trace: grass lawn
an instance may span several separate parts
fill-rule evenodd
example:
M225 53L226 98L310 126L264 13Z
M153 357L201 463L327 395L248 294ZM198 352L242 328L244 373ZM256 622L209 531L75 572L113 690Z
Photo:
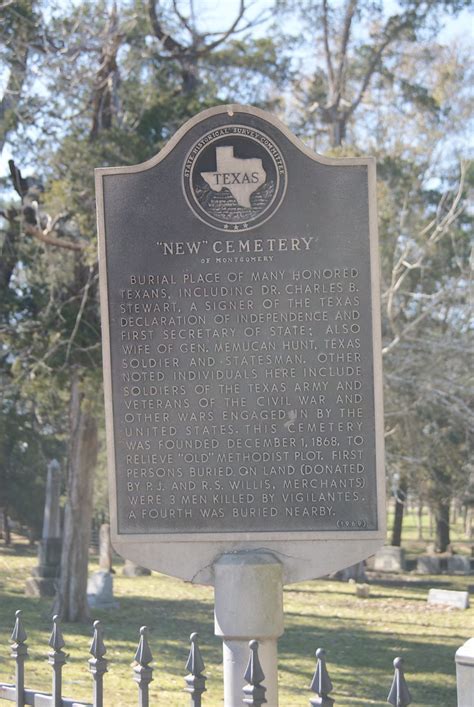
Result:
M307 690L315 665L314 652L319 646L327 650L328 667L334 686L333 696L338 706L361 705L384 706L391 682L393 657L404 656L407 677L415 705L427 707L456 707L454 654L457 648L474 634L474 608L462 611L428 607L426 601L428 587L440 584L445 588L465 590L474 581L472 577L422 577L431 585L421 586L412 575L403 582L372 581L370 599L360 599L355 596L353 585L323 580L291 585L285 589L285 633L279 644L281 707L306 706L312 694ZM113 611L95 611L94 616L103 622L110 670L105 678L107 706L128 707L137 703L137 693L131 667L141 624L149 625L151 647L155 661L154 681L150 687L151 703L168 707L187 705L189 698L182 692L189 633L198 631L208 679L203 707L222 705L221 645L213 633L213 593L211 588L195 586L155 573L150 577L128 578L121 576L121 566L117 562L113 588L121 608ZM16 609L21 608L27 633L30 658L26 666L26 683L29 688L49 691L51 670L46 661L51 623L49 616L51 601L24 597L25 581L36 562L36 553L23 544L10 550L0 549L0 682L14 682L14 669L8 647ZM68 624L63 627L69 661L63 672L64 696L85 700L91 700L91 684L87 662L92 626ZM91 571L98 569L92 557Z

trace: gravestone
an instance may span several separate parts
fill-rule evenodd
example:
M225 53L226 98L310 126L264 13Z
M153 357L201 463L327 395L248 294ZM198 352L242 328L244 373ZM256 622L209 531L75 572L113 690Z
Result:
M469 556L459 555L453 555L447 558L447 569L449 573L466 575L464 574L470 574L471 568L471 562Z
M431 588L429 591L427 600L428 604L441 605L454 608L463 609L469 608L469 593L466 591L455 591Z
M107 522L100 526L99 533L99 566L102 571L112 572L112 555L113 551L110 536L110 526Z
M147 568L141 566L128 559L127 559L123 567L122 572L123 576L132 577L147 576L151 575L151 570Z
M385 511L379 279L375 200L375 164L372 158L329 159L314 154L268 113L249 107L233 105L208 109L186 123L156 157L138 166L96 169L104 365L112 543L119 554L138 564L196 583L216 585L216 632L224 637L225 671L238 670L247 647L242 625L252 600L248 587L258 588L263 609L266 605L265 575L278 575L275 586L326 575L364 560L381 546L385 538ZM283 620L275 619L266 633L256 609L252 615L258 628L269 703L276 707L276 637ZM238 606L228 617L230 584ZM225 705L241 701L238 688L233 696L225 693ZM276 617L282 606L275 604L270 613Z
M61 557L60 503L60 488L61 480L60 467L57 460L52 460L48 465L42 537L38 545L38 566L32 569L32 577L27 579L25 590L26 596L54 596L56 591L56 585L59 574Z
M101 570L92 574L88 581L87 588L87 598L89 607L97 609L112 609L120 607L118 603L114 598L113 589L113 577L111 573L107 571Z
M330 575L330 578L342 581L367 582L367 577L365 569L365 562L360 562L346 568L342 568L342 569Z
M366 584L357 584L356 582L355 587L355 593L358 598L369 598L370 596L370 585Z
M375 553L373 566L375 571L388 572L400 572L406 570L405 559L405 552L403 548L392 546L385 546Z
M440 558L434 555L423 555L417 558L416 572L420 574L439 574L441 570L440 562Z

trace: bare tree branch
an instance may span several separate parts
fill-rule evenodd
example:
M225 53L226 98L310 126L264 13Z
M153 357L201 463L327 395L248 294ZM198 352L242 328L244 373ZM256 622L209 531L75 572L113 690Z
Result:
M75 251L84 251L87 246L87 242L83 241L79 243L65 240L54 235L56 231L47 229L42 229L37 225L26 223L24 222L22 227L25 233L39 240L45 244L70 250Z
M323 33L325 54L329 81L329 87L331 96L335 94L335 78L329 42L329 32L328 9L328 5L327 0L323 0L323 14L322 18L323 24Z
M221 37L217 40L206 45L205 52L209 52L216 48L228 39L235 31L240 21L243 17L245 13L245 0L240 0L239 11L238 9L237 15L234 21L227 31L223 33Z
M351 27L352 22L357 5L357 0L348 0L344 21L343 29L341 37L341 43L339 55L339 63L337 71L337 76L335 86L335 103L338 107L341 98L344 84L344 73L347 61L347 53Z
M153 32L157 39L162 43L163 47L173 55L173 58L179 58L186 52L186 47L165 32L161 23L158 18L155 0L148 0L148 12Z
M89 269L88 277L85 287L84 285L80 306L76 318L73 330L67 344L65 359L66 364L69 360L72 346L78 331L86 305L93 277L93 269L91 266Z

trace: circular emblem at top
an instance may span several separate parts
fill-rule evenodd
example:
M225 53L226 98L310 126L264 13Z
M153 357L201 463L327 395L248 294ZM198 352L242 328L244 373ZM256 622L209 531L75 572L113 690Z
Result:
M244 125L226 125L214 129L205 134L193 145L186 158L183 173L183 189L188 204L198 218L215 229L228 232L238 232L253 229L268 220L278 209L286 192L287 180L286 166L280 150L273 140L257 129Z

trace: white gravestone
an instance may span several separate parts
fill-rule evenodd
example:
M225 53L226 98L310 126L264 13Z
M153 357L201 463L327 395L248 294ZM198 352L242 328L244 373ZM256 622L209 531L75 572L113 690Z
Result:
M457 651L455 657L457 681L457 707L474 707L474 637L465 642Z
M454 608L463 609L469 609L469 593L466 591L455 591L431 588L429 591L427 600L430 605L441 605Z

